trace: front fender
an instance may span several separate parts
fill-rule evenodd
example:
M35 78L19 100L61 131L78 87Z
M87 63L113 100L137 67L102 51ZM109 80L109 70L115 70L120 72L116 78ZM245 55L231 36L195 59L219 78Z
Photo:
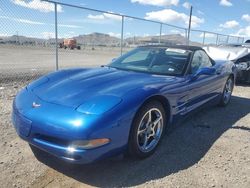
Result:
M126 93L122 98L122 101L115 107L111 110L102 114L100 120L98 129L93 128L93 130L99 130L93 132L90 137L93 138L108 135L111 131L112 133L114 141L117 143L117 146L122 147L126 147L126 146L128 142L131 126L135 117L136 113L145 102L146 101L155 96L159 96L161 91L155 88L151 88L147 87L148 88L138 88Z

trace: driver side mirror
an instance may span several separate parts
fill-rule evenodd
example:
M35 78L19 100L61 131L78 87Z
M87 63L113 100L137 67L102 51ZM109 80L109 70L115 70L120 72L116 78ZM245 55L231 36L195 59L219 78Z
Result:
M193 80L197 79L200 75L214 75L216 73L216 69L213 67L205 67L198 69L197 72L192 75L191 80Z

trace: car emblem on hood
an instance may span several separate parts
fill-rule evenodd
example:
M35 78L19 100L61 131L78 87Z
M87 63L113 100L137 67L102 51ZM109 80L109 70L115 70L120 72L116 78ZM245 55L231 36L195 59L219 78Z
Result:
M32 103L32 108L37 108L41 106L42 105L35 102Z

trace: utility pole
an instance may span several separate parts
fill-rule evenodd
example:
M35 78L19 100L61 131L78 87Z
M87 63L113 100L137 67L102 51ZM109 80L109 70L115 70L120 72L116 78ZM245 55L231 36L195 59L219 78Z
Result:
M187 45L189 45L190 35L191 26L192 16L192 11L193 7L191 5L190 9L190 13L189 22L188 32Z

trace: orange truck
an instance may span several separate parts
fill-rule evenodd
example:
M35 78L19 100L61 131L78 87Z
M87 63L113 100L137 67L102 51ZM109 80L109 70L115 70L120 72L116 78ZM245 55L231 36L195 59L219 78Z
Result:
M76 49L80 50L80 46L76 44L78 43L77 42L76 39L71 38L69 39L63 39L65 40L61 43L60 44L60 48L68 49L66 48L72 49L72 50L76 48Z

